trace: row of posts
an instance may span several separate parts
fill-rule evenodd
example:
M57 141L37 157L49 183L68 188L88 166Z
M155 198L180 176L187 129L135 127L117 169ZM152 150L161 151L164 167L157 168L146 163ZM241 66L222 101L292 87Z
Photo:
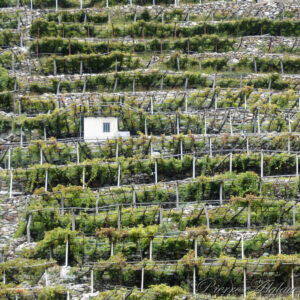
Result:
M59 9L59 0L55 0L55 11L58 11ZM174 6L176 7L180 5L180 0L174 0ZM34 5L33 0L30 0L30 9L32 10L34 9ZM83 9L83 0L80 0L80 9ZM20 6L20 2L21 1L17 0L16 7L19 8ZM109 0L106 0L106 8L110 7L109 6ZM129 5L132 6L133 6L133 0L129 0ZM156 4L156 0L151 0L153 1L152 3L154 7ZM199 3L202 4L202 0L200 0Z
M13 170L10 165L10 159L11 155L9 150L9 161L8 166L10 170L10 178L9 193L9 197L12 198L13 196ZM265 153L261 152L260 157L260 168L261 172L260 173L260 177L263 178L264 176L264 154ZM155 159L154 164L154 183L157 184L158 182L158 159ZM196 162L197 158L195 154L193 155L192 164L192 178L195 179L196 177ZM120 187L121 185L121 165L122 164L118 163L117 180L117 186ZM233 155L231 152L229 155L229 172L232 173L233 169ZM45 168L45 186L44 184L45 191L48 191L48 174L49 170ZM299 156L295 155L296 162L295 164L296 172L296 176L299 177ZM86 186L85 171L85 167L83 167L82 180L82 185L84 189ZM184 156L182 150L182 145L181 147L181 154L180 156L182 161ZM42 149L41 152L41 164L43 164L43 160ZM79 155L77 154L77 162L79 165ZM212 152L210 149L210 154L212 157ZM80 153L78 151L80 150L77 150L77 153ZM210 146L211 148L211 144L210 142Z

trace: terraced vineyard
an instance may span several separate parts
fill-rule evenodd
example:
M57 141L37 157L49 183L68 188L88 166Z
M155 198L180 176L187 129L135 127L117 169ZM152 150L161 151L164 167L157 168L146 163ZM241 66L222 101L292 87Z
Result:
M300 137L300 1L117 0L0 0L0 206L0 299L285 299L300 298L300 198L299 173Z

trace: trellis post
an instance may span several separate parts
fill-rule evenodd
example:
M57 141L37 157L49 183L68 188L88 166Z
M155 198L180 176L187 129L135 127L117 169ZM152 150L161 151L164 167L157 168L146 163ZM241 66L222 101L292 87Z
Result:
M181 134L180 133L180 121L178 115L176 115L176 117L177 123L176 121L177 125L177 135Z
M214 156L212 154L212 141L210 137L209 139L209 149L210 157Z
M110 7L109 6L109 0L106 0L106 8Z
M69 235L67 238L66 244L65 259L65 267L69 266L68 265L68 261L69 251Z
M32 218L32 214L30 214L29 217L28 222L26 227L27 235L27 243L30 243L31 242L31 238L30 229Z
M111 257L114 255L114 247L113 240L110 241L111 255L110 253Z
M58 0L56 0L56 9L55 9L57 13L58 9Z
M282 250L281 252L281 231L279 228L278 233L278 254L281 254Z
M141 274L141 292L143 292L144 288L144 267L142 267Z
M232 137L233 133L232 121L232 117L230 112L229 116L230 130L230 134Z
M221 181L219 189L219 195L220 207L222 205L223 199L223 184Z
M80 0L80 8L82 11L83 7L83 0Z
M243 261L244 259L244 238L243 234L240 234L241 238L241 255Z
M9 148L8 153L8 170L12 169L11 168L11 148Z
M119 155L119 146L117 140L116 142L116 159L118 159Z
M72 231L75 231L76 225L76 223L74 210L72 207L71 211L72 217Z
M81 57L80 64L80 76L82 76L83 72L83 61Z
M194 248L195 258L196 260L198 256L197 247L197 240L195 237L194 242Z
M155 177L155 184L159 183L158 182L158 172L157 168L158 170L157 165L157 159L155 159L155 166L154 164L155 170L154 169Z
M61 202L60 215L63 216L64 214L64 199L61 195Z
M70 293L71 292L67 291L67 300L70 300Z
M207 226L208 229L210 229L210 225L209 218L206 206L204 203L203 206L206 218Z
M40 151L40 165L43 165L43 151L41 146Z
M206 117L206 113L204 116L204 134L206 137L207 133L207 126Z
M178 73L180 70L180 64L179 55L176 56L177 68Z
M179 195L178 182L177 180L175 189L176 191L176 207L178 211L179 209L179 200L180 202Z
M119 162L118 167L118 173L117 182L117 186L120 187L121 175L121 166Z
M261 164L260 162L261 166L261 178L265 177L264 176L264 155L262 150L261 153Z
M150 110L152 116L154 111L153 101L153 97L151 97L150 100Z
M57 68L56 59L54 59L53 62L53 75L56 76L57 74Z
M48 274L46 269L45 272L45 286L47 287L49 285L48 278Z
M83 167L82 180L82 186L84 190L85 187L85 167Z
M257 73L257 63L255 58L254 61L254 72Z
M188 113L188 104L187 95L185 94L184 98L185 96L185 112Z
M13 52L12 55L12 60L11 67L13 74L15 71L15 56Z
M133 79L132 88L132 92L135 93L135 76Z
M291 288L292 292L291 290L292 294L292 298L294 298L295 287L294 286L294 264L291 269Z
M97 216L99 213L99 205L100 193L98 190L96 201L96 207L95 212Z
M164 76L162 75L160 86L160 90L163 90L164 82ZM161 49L161 55L162 53L162 48ZM162 44L160 45L162 46ZM300 105L299 106L300 108Z
M161 205L160 206L159 217L159 222L161 226L163 223L163 209Z
M136 208L136 192L133 188L132 202L134 208Z
M249 200L248 205L248 213L247 224L247 228L250 229L251 225L251 204Z
M48 188L48 169L46 169L45 172L45 192L47 192Z
M245 299L247 296L247 290L246 275L246 268L244 268L243 273L243 283L244 297Z
M246 111L247 109L247 97L245 94L244 101L244 107Z
M192 170L192 178L195 179L196 177L196 158L195 151L193 155Z
M280 60L280 65L282 76L284 73L284 69L282 60Z
M150 240L149 255L149 260L152 261L152 253L153 245L153 241L151 238Z
M299 177L299 164L298 159L299 161L298 154L296 154L296 155L296 176Z
M121 210L121 206L119 204L118 207L118 229L122 228L121 227L121 214L122 214Z
M4 263L4 249L1 249L0 254L0 263Z
M246 141L247 155L249 155L249 136L248 138L247 136Z
M165 12L163 10L162 14L162 18L161 21L163 25L164 23L164 18Z
M183 159L183 142L184 141L180 140L180 157L182 161Z
M232 173L232 163L233 155L231 151L230 155L229 166L229 172Z
M33 0L31 0L30 3L30 9L33 10Z
M145 135L148 136L147 122L147 120L145 117Z
M48 140L47 139L47 137L46 126L44 126L44 141Z
M12 199L13 189L13 169L11 169L10 176L10 185L9 198Z
M94 272L92 268L91 273L91 293L93 293L94 289Z
M260 118L258 113L257 118L258 132L259 135L261 133L260 122Z
M81 163L80 162L80 154L79 150L80 152L79 148L79 144L77 141L76 148L76 152L77 160L77 164Z
M194 265L193 270L193 295L196 295L196 268Z
M23 147L23 130L21 126L20 131L20 146Z
M296 203L294 200L293 205L293 224L295 227L296 223Z
M3 284L6 285L6 278L5 269L3 272Z

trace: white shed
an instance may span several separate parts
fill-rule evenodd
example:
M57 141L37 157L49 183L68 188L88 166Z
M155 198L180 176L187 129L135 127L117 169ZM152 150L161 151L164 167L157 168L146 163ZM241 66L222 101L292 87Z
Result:
M85 117L84 120L84 139L87 141L100 140L111 139L121 137L128 137L130 136L130 132L120 132L118 126L118 118L114 117Z

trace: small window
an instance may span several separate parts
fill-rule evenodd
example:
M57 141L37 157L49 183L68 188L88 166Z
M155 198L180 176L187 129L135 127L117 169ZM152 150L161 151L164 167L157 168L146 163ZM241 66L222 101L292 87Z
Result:
M105 133L109 133L110 131L110 123L103 123L103 132Z

